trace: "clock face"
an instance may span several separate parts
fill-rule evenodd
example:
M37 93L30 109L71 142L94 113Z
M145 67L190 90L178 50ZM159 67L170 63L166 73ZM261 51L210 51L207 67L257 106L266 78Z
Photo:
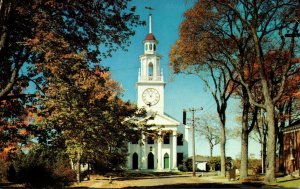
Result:
M149 88L145 90L142 95L142 99L146 105L151 106L152 106L158 103L160 99L160 97L159 93L156 89L152 88Z

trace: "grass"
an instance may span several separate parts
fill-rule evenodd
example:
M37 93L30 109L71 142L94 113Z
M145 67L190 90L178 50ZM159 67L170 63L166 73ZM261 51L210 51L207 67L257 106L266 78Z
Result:
M285 179L277 179L277 181L276 185L284 188L300 188L300 179L298 178L296 179L287 180Z

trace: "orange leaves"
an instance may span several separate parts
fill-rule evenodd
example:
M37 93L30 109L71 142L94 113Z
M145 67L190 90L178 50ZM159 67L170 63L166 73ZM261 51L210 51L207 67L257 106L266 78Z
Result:
M292 58L291 62L292 60L292 64L299 63L300 63L300 57L296 57L298 58Z
M85 86L90 86L88 87L92 88L92 92L90 96L90 98L92 101L97 99L98 100L104 97L104 96L108 96L110 101L111 100L116 96L119 95L122 91L121 87L120 86L117 81L115 81L110 78L111 74L109 72L105 71L100 71L96 69L95 71L95 75L92 74L85 82ZM104 80L104 83L99 83L99 79Z
M193 8L184 13L185 19L180 26L180 39L176 41L172 48L170 52L170 59L171 65L176 73L183 71L194 68L196 72L203 70L205 70L205 65L209 63L218 65L220 62L218 56L220 56L220 51L226 48L229 50L237 48L233 46L232 40L228 39L219 39L219 36L217 34L217 24L219 17L216 13L212 8L211 2L203 1L198 1Z
M9 157L7 156L11 153L16 152L17 148L16 149L16 144L11 144L10 146L6 147L1 151L3 152L0 152L0 158L3 159L5 159Z
M63 59L82 59L82 57L83 59L82 54L74 53L69 53L62 56Z
M252 79L259 77L259 69L260 65L257 63L251 63L247 64L243 67L242 74L244 78L246 81L250 81Z
M49 61L54 57L55 53L51 51L49 51L45 53L45 60L48 62Z
M18 133L20 136L24 136L28 134L26 133L28 133L26 129L22 129L18 131Z

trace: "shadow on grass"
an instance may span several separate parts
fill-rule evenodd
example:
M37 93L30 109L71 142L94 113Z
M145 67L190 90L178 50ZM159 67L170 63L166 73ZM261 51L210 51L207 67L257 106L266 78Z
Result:
M192 184L187 183L185 184L177 184L167 185L149 186L145 186L127 187L122 188L125 189L136 189L140 188L147 189L166 188L247 188L251 187L252 188L281 188L279 187L267 186L260 183L252 183L248 185L242 184L231 184L213 183L190 183ZM73 187L71 188L81 189L85 189L88 187Z
M269 187L260 183L253 183L245 185L246 184L231 184L213 183L192 183L190 184L183 184L165 185L155 186L137 187L125 187L125 189L129 189L144 188L148 189L163 188L250 188L248 187L255 188L281 188L279 187Z
M191 177L189 176L149 176L137 177L133 177L127 176L129 177L115 177L117 178L112 177L112 180L115 181L119 181L134 180L141 180L154 179L158 179L173 178L178 178ZM95 180L109 180L109 177L106 178L98 179Z
M290 181L293 181L300 180L300 178L288 178L290 179L280 180L276 182L278 183L282 183Z
M102 175L106 178L95 179L98 180L109 180L110 175L111 176L113 181L121 181L132 180L151 179L155 179L172 178L176 178L191 177L188 175L183 175L178 173L162 172L150 172L146 173L138 172L132 172L128 173L110 173Z
M214 183L188 183L184 184L170 184L166 185L150 186L123 187L123 189L136 189L140 188L147 189L166 188L251 188L265 188L263 189L270 188L274 189L277 188L283 188L281 187L275 186L271 186L265 185L261 183L257 183L237 184L232 184ZM18 185L6 183L4 183L6 184L0 183L0 188L27 188L21 185ZM67 187L70 188L83 189L87 189L90 187L76 186L70 186L72 187ZM98 188L101 189L101 188L102 187Z

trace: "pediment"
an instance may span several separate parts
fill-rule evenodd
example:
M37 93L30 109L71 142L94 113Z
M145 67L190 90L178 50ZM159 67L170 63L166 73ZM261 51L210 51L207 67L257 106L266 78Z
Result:
M152 124L158 126L179 126L180 124L181 123L177 120L173 118L167 114L162 114L150 112L148 113L154 117L154 118L148 121L147 124L152 125Z

